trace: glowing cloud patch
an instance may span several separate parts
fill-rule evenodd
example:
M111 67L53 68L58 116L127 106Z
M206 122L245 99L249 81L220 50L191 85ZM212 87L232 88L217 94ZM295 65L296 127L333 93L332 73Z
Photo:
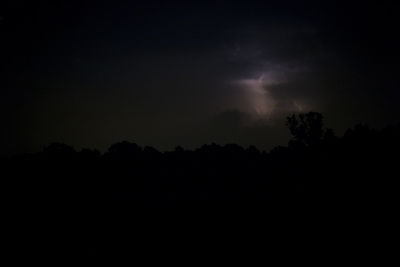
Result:
M277 90L276 85L286 84L290 79L289 74L281 71L259 73L258 78L239 79L232 82L233 85L240 90L240 99L236 101L236 105L235 108L250 115L256 119L270 119L281 114L287 114L291 112L303 112L311 108L303 99L287 97L276 98L271 90Z
M267 84L264 73L259 78L255 79L244 79L236 81L235 84L239 85L244 91L244 98L246 98L246 101L249 106L245 108L249 111L258 115L268 115L272 113L275 105L274 101L269 93L266 88Z

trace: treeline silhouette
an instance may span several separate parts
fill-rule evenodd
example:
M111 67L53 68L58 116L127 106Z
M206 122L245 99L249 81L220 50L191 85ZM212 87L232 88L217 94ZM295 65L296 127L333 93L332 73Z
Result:
M151 147L141 147L136 144L125 141L114 144L103 154L97 150L83 149L79 152L70 146L59 143L51 144L38 153L19 155L5 161L10 173L6 178L8 199L12 199L11 213L23 211L28 218L56 218L71 226L64 234L84 241L75 246L75 253L93 253L95 258L104 254L119 255L126 250L127 242L121 236L130 235L134 224L140 223L142 227L164 228L170 216L194 216L197 222L227 214L246 214L247 218L284 218L277 223L285 225L294 220L298 222L310 216L316 216L334 221L345 216L348 220L372 214L384 218L391 216L398 200L398 172L400 145L400 124L377 130L361 124L347 130L342 137L337 137L332 130L324 127L322 114L314 112L289 116L286 122L292 138L286 147L280 146L268 152L259 150L253 146L245 148L235 144L220 145L208 144L194 150L187 150L178 146L174 151L160 152Z
M193 150L186 150L178 145L174 151L162 152L147 146L143 148L134 143L125 141L114 144L103 154L97 150L83 149L78 152L72 147L61 143L51 144L38 153L19 155L7 160L9 166L15 166L16 171L28 172L25 177L38 173L43 180L59 181L64 180L100 186L109 189L114 188L118 195L128 201L140 200L155 206L180 205L189 201L202 204L209 202L215 204L214 200L231 204L235 200L239 206L250 202L260 204L272 194L278 193L325 197L330 193L336 192L353 195L366 193L372 188L375 192L379 186L397 180L396 176L400 147L400 124L376 130L361 123L347 130L342 137L335 136L333 130L324 127L322 114L314 112L289 116L286 122L292 137L287 146L276 147L269 152L259 150L253 146L245 148L235 144L219 145L212 143ZM31 167L20 169L21 164Z

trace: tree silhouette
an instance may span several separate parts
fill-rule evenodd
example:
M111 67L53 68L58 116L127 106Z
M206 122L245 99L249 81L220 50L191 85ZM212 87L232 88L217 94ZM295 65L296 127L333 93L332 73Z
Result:
M310 146L315 144L321 141L322 137L324 136L323 123L323 115L319 113L315 112L308 112L310 113L300 114L298 116L294 114L291 116L287 117L286 125L287 125L290 131L296 142L306 146Z
M135 159L139 157L142 151L141 147L140 147L135 143L131 143L126 141L122 141L112 145L108 150L108 151L105 155L106 158L115 159L127 159L127 160L131 159Z
M76 152L73 147L70 146L62 143L61 143L56 142L49 145L43 149L42 155L44 159L63 160L74 159L76 154Z
M92 150L92 149L83 148L78 154L78 159L81 160L95 160L100 158L101 154L97 149Z

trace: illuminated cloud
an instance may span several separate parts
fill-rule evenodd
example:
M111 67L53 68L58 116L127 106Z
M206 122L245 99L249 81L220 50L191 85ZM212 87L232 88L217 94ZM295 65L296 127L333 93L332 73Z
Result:
M256 77L252 78L247 78L234 80L231 82L232 86L239 89L239 96L240 100L235 102L236 106L232 107L249 114L254 118L259 119L269 120L279 115L292 112L303 112L311 109L310 104L295 95L285 94L286 93L277 94L274 90L284 90L285 85L291 87L291 78L303 72L296 70L286 70L280 66L277 70L263 72Z
M272 121L278 117L293 112L304 112L313 108L315 100L310 91L317 90L315 84L303 84L314 79L313 72L319 67L316 61L318 50L314 49L319 44L311 44L308 40L318 33L317 29L307 24L289 25L282 23L261 29L257 27L247 27L237 31L237 40L232 42L231 48L227 48L228 61L238 68L228 80L231 90L227 97L230 103L229 107L251 115L250 117L256 120Z
M269 93L267 87L269 81L265 78L266 74L263 74L257 78L240 79L232 82L242 90L243 98L242 106L238 107L239 111L240 109L249 113L260 116L269 116L273 112L275 104L274 100Z

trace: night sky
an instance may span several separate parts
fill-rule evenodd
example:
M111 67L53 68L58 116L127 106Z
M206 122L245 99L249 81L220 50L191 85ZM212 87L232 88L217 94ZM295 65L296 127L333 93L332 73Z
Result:
M378 128L399 121L399 51L398 8L384 1L368 4L364 1L189 1L70 1L64 0L40 1L13 0L0 4L0 58L1 154L38 151L51 142L63 142L78 148L86 147L104 150L113 143L124 140L135 142L142 146L149 145L161 150L169 150L178 145L188 148L195 148L205 143L237 143L243 146L255 145L261 149L270 149L277 145L285 145L290 137L283 118L294 112L318 111L324 114L326 124L341 135L345 129L362 122Z

